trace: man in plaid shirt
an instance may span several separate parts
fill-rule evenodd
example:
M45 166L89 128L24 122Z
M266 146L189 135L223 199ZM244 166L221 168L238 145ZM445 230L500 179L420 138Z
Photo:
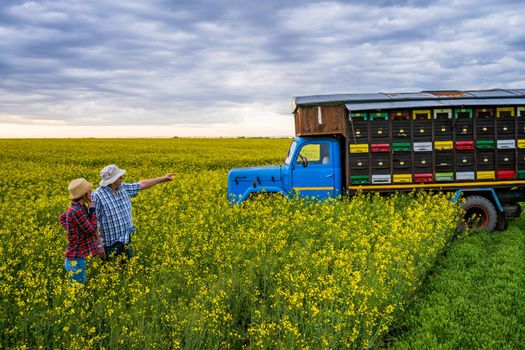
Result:
M100 236L107 258L111 259L112 256L123 255L129 259L132 255L131 242L131 236L134 231L134 227L132 213L131 198L137 196L140 190L150 188L160 183L172 181L174 176L171 173L159 178L148 179L133 183L124 183L123 178L126 171L117 167L116 165L112 164L105 167L100 173L102 179L100 182L100 187L95 190L92 195L96 213L98 220Z

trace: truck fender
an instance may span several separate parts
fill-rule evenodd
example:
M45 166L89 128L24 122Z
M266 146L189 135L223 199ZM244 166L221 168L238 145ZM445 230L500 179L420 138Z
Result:
M450 201L454 203L457 202L463 193L467 196L475 195L476 194L485 197L492 202L496 208L499 213L504 212L504 210L500 200L494 189L490 188L475 188L471 189L460 189L455 192L455 196Z

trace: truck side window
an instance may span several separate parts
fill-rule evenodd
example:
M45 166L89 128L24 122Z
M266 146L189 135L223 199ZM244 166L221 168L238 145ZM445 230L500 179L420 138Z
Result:
M330 144L308 144L303 147L300 152L301 156L307 159L309 164L330 164ZM296 161L297 163L301 163L301 157L298 157Z
M330 145L328 144L321 144L320 150L321 162L323 164L329 164L330 162Z

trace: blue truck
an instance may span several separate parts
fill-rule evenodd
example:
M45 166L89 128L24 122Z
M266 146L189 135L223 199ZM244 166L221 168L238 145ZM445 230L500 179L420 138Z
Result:
M228 178L228 195L231 203L240 203L259 193L278 193L287 197L296 196L323 199L350 196L358 192L378 192L387 194L398 191L426 190L452 192L455 201L462 197L465 220L469 225L487 230L506 229L508 218L519 216L521 212L520 202L525 201L525 88L463 91L425 91L417 93L383 93L326 95L295 97L292 102L296 136L292 142L282 165L231 169Z

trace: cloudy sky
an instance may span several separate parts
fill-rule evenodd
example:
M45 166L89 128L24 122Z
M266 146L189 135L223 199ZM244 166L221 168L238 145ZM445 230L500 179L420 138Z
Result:
M151 0L147 1L107 0L0 0L0 137L215 136L292 136L294 131L290 105L293 96L339 93L396 92L448 89L525 88L525 3L520 0L390 1L247 1Z

